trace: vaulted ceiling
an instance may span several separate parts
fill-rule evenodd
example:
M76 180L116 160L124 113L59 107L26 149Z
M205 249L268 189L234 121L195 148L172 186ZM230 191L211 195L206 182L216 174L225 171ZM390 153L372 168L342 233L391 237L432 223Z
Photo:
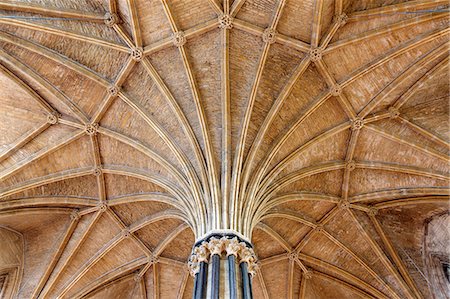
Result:
M424 261L424 226L430 217L447 212L449 189L448 1L352 0L37 0L10 1L0 0L0 240L7 240L0 245L0 289L19 298L191 298L193 282L185 265L195 239L212 229L230 228L250 237L261 264L253 282L255 298L431 298L434 289L426 283L427 265Z

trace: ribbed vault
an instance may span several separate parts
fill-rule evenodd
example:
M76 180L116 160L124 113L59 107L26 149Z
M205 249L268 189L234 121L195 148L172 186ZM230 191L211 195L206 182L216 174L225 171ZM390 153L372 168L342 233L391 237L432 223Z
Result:
M37 0L10 1L0 0L0 235L12 245L0 247L0 294L4 289L19 298L190 298L194 284L185 265L194 241L211 230L232 229L251 239L261 264L254 279L255 298L430 298L438 292L427 284L423 243L427 219L448 211L449 182L448 59L448 1L354 0ZM23 258L11 259L10 247L23 252Z

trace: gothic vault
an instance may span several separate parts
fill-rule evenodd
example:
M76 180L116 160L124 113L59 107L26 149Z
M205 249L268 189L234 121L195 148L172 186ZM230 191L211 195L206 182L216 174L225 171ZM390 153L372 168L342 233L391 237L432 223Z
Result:
M191 255L193 246L211 233L233 233L256 254L248 265L254 298L448 298L448 221L449 187L449 1L429 0L0 0L0 298L193 298L196 268Z

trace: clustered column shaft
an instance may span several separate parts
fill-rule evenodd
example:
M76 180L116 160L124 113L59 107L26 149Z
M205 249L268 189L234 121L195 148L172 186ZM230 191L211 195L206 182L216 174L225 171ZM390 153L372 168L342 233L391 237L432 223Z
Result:
M191 254L189 261L190 272L195 278L193 299L212 299L227 298L236 299L240 298L247 299L252 299L252 292L251 279L255 272L257 266L256 262L257 260L251 244L232 234L213 234L196 243Z

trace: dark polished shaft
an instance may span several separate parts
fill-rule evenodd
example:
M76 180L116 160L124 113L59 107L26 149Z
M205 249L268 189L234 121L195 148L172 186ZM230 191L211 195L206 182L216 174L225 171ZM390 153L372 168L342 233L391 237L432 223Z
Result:
M220 256L216 254L212 256L211 283L212 281L211 290L211 299L219 299L219 295L220 277Z
M207 263L201 261L200 265L200 269L198 274L197 275L195 285L196 287L194 291L194 299L203 299L205 294L206 288L207 266Z
M240 263L241 274L242 278L242 289L243 299L252 299L252 295L250 277L247 267L247 263L243 262L245 263Z
M236 276L236 258L234 255L230 255L227 257L228 265L228 274L230 293L230 299L237 299L237 295Z

